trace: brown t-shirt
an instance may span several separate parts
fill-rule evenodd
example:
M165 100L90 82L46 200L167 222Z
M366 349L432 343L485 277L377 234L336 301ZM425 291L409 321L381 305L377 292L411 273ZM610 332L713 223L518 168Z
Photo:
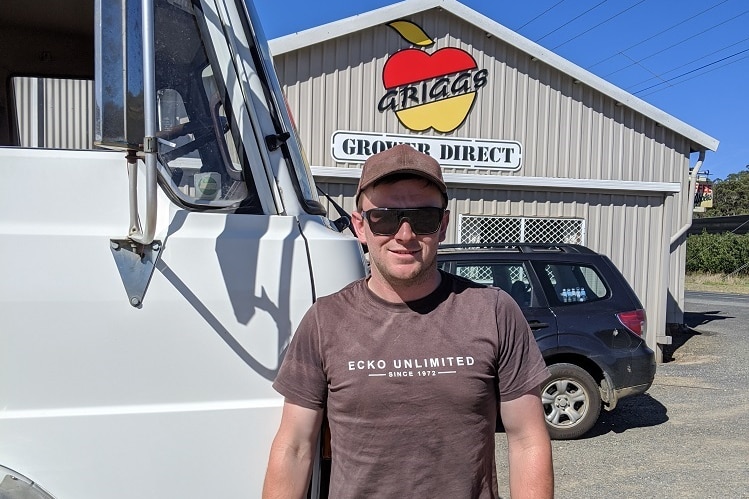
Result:
M274 386L290 403L309 408L328 408L333 462L330 489L330 498L494 498L498 497L494 453L494 433L499 399L512 400L540 384L549 374L521 310L505 292L442 273L441 285L430 296L407 304L387 303L372 293L364 280L354 282L336 294L319 299L303 318L286 354Z

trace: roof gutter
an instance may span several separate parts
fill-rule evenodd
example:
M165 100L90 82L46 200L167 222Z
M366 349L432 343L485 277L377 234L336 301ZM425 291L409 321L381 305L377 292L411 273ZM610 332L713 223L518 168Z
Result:
M694 205L697 178L706 154L705 149L701 149L698 160L695 166L692 170L689 181L689 194L686 199L688 203L687 208ZM679 239L691 228L693 219L692 211L689 211L688 221L671 237L670 244L672 248Z
M443 173L444 180L449 186L462 187L475 186L492 188L539 189L547 189L569 191L613 191L675 194L681 191L681 184L677 182L648 182L617 180L556 178L548 177L534 177L502 175L484 175L473 173ZM361 169L351 168L312 166L311 170L316 182L339 182L344 179L354 183L359 180Z

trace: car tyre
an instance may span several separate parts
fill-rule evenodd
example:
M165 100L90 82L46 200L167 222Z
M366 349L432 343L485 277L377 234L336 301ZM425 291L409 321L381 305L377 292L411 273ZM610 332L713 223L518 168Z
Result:
M601 408L601 397L598 385L589 373L576 365L564 363L549 365L551 376L544 382L541 395L547 426L551 438L555 440L566 440L578 438L590 430L597 421Z

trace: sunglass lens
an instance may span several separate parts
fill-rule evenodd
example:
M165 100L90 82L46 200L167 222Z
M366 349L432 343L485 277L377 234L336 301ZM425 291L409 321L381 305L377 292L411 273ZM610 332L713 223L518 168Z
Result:
M370 228L374 233L382 235L392 235L397 232L399 225L398 210L373 209L366 212L370 227Z
M424 235L433 233L440 229L441 215L442 213L440 209L421 208L421 209L409 210L408 218L412 228L415 233Z
M401 209L388 209L386 208L369 210L364 214L369 222L370 228L375 234L384 235L393 235L397 233L402 221L407 220L413 231L419 235L424 235L431 234L438 231L441 225L442 216L444 212L441 208L431 207L425 208Z

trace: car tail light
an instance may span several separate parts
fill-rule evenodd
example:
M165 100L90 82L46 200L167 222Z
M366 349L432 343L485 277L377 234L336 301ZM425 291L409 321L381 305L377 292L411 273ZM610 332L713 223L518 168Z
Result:
M623 312L616 314L621 324L639 336L645 335L647 322L645 310L641 309L638 309L633 311Z

